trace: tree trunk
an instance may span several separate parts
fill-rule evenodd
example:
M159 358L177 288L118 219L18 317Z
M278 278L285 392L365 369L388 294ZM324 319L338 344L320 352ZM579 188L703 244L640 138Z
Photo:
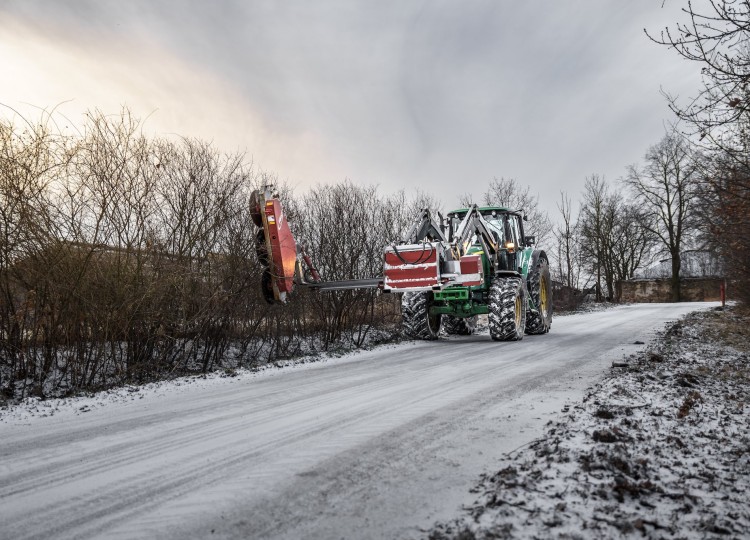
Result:
M680 276L681 262L680 253L678 252L672 254L672 265L671 290L672 302L681 302L681 297Z

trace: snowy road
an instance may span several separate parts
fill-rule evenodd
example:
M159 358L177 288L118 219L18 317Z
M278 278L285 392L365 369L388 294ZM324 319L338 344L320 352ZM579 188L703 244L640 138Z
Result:
M690 311L713 307L715 303L626 305L608 311L556 318L550 335L528 336L519 343L496 343L482 335L400 345L303 366L180 386L166 385L137 399L113 402L99 407L64 406L50 417L7 415L0 424L0 539L47 538L406 538L420 536L420 529L455 516L459 506L474 499L468 491L482 472L492 470L499 454L529 442L567 402L577 399L613 362L643 346L634 341L648 341L654 330Z

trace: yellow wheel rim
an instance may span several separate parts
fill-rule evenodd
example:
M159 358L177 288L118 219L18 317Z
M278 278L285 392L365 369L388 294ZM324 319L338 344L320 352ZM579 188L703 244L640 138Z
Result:
M519 294L515 300L515 323L517 328L521 327L522 309L522 300Z
M545 318L547 316L548 308L548 284L546 278L542 276L540 286L540 311Z

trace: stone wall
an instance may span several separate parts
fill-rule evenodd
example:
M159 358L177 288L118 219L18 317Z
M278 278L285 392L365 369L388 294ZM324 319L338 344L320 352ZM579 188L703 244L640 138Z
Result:
M621 301L626 303L633 302L671 302L671 283L669 279L636 279L623 281L618 284L622 292ZM683 278L681 282L681 293L683 301L721 301L720 289L723 278L705 278ZM731 285L728 285L727 298L731 298Z

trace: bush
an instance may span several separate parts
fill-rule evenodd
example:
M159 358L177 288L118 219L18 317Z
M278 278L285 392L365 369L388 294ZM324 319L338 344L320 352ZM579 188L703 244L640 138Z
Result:
M140 123L126 110L114 117L91 113L81 136L61 136L42 124L0 122L0 392L4 399L63 394L132 382L142 382L186 372L251 365L322 349L363 346L374 330L397 322L400 312L397 299L368 290L321 293L298 289L292 302L285 306L267 306L260 293L261 266L255 251L256 229L248 213L252 190L274 179L245 164L243 154L223 155L201 140L151 140L142 135ZM308 249L326 280L377 277L382 271L382 247L399 236L406 222L404 193L389 197L379 196L375 187L359 187L347 182L315 188L298 200L282 185L281 195L296 234L309 240Z

